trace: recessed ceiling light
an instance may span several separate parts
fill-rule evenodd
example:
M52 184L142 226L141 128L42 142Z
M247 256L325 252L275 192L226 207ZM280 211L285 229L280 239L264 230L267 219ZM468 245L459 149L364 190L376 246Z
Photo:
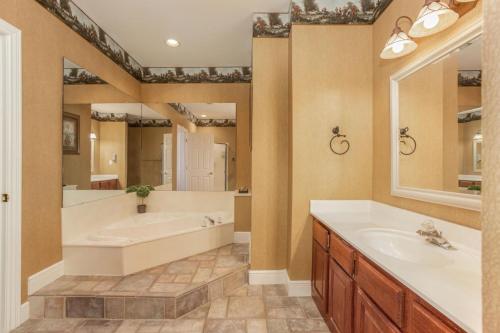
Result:
M206 118L208 116L204 114L201 115L202 118Z
M166 44L171 47L175 48L181 45L180 44L176 39L174 39L170 38L166 40Z

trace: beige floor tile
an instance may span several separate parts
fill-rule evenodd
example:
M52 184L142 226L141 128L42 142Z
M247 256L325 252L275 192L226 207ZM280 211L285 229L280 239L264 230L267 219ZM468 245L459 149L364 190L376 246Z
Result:
M268 309L267 314L268 312L268 318L277 319L302 318L306 319L306 316L304 312L300 306L289 306L291 307L273 308Z
M207 316L211 305L210 303L206 303L208 304L203 305L181 317L183 319L205 319Z
M226 320L228 319L220 320L208 319L206 324L205 333L246 333L246 324L245 320Z
M226 318L228 302L228 298L219 298L219 299L212 301L211 304L207 317L207 318L212 319L222 319Z
M198 268L198 269L192 280L192 283L196 283L201 282L208 281L212 273L212 269L210 268Z
M288 327L287 321L282 319L268 319L267 321L267 325L268 333L289 333L290 331Z
M265 318L265 311L264 302L261 297L229 297L228 318L249 318L254 319L261 318Z
M264 300L267 308L287 307L294 306L299 306L299 302L298 302L297 298L292 297L280 296L267 296L263 298L265 299Z
M328 333L329 329L323 320L309 319L288 319L288 325L292 333L293 332L323 332Z
M247 328L247 333L267 333L267 324L265 319L249 319L248 321L247 319L247 323L246 330Z
M178 319L176 320L171 320L165 321L163 328L160 332L163 333L203 333L204 323L205 323L204 319Z
M164 321L160 320L145 320L139 327L137 331L137 333L159 333L164 324Z
M194 274L196 271L198 267L198 262L194 261L189 261L185 260L187 261L182 261L171 263L166 270L166 273L171 274Z
M131 275L124 278L111 290L116 291L132 291L136 292L140 291L144 291L150 287L156 279L156 276L152 275L136 274L135 275Z
M157 293L176 293L180 292L184 290L189 286L188 284L168 283L155 283L149 290L150 292Z
M161 274L156 281L158 283L166 283L173 282L175 280L176 276L175 274Z
M262 285L248 285L248 296L262 296L263 294L263 290Z
M263 295L266 296L288 296L288 294L287 287L284 285L264 285L263 288Z
M137 329L141 326L144 321L142 320L124 320L117 330L113 333L136 333Z
M316 305L311 297L298 297L297 300L304 311L308 318L315 319L321 319L322 317Z
M190 283L193 278L193 275L189 274L178 274L174 281L176 283L186 283L186 284Z
M78 326L74 331L76 333L112 333L116 331L122 322L117 320L87 320Z
M237 296L241 297L248 296L248 287L249 286L245 285L241 287L231 291L227 292L226 296Z

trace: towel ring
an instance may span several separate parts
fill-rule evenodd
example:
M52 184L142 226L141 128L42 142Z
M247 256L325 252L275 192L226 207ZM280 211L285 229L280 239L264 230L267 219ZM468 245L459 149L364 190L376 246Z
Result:
M350 149L350 142L346 139L346 135L340 134L340 130L339 126L337 126L332 129L333 136L334 135L330 141L330 148L332 152L338 155L343 155L347 153ZM338 143L341 144L346 145L346 146L345 150L340 152L338 151L334 148L335 142L336 139L340 139L342 140Z
M415 139L411 136L408 134L409 130L409 127L405 127L400 129L400 143L401 143L406 146L409 146L411 150L410 152L403 152L400 148L400 153L403 155L407 156L411 155L416 152L417 147L417 143ZM413 142L413 145L408 144L407 139L408 139Z

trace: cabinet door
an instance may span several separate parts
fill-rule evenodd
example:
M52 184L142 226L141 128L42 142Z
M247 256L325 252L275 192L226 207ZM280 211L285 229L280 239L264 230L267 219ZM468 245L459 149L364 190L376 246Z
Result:
M323 315L327 313L328 281L328 269L329 259L328 252L324 249L315 241L313 241L312 268L312 294L318 308Z
M411 311L410 315L409 332L412 333L426 333L430 332L435 333L453 333L464 332L458 329L453 329L450 327L435 314L430 311L420 304L413 300L410 310Z
M94 190L98 190L100 189L99 182L91 182L91 189Z
M352 333L353 313L354 282L351 277L347 274L344 271L333 259L330 259L329 282L328 316L330 323L335 329L337 333Z
M356 301L355 312L355 320L354 318L355 333L402 333L383 313L369 298L359 287L356 290L355 303Z

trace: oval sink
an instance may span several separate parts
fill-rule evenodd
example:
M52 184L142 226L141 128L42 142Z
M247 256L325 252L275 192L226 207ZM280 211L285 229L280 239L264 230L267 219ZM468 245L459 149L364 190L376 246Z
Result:
M403 261L418 264L437 266L441 266L450 264L454 261L450 257L439 251L446 251L425 242L425 240L417 235L412 233L389 229L374 229L366 229L359 231L361 237L364 243L368 245L373 249L384 255Z

